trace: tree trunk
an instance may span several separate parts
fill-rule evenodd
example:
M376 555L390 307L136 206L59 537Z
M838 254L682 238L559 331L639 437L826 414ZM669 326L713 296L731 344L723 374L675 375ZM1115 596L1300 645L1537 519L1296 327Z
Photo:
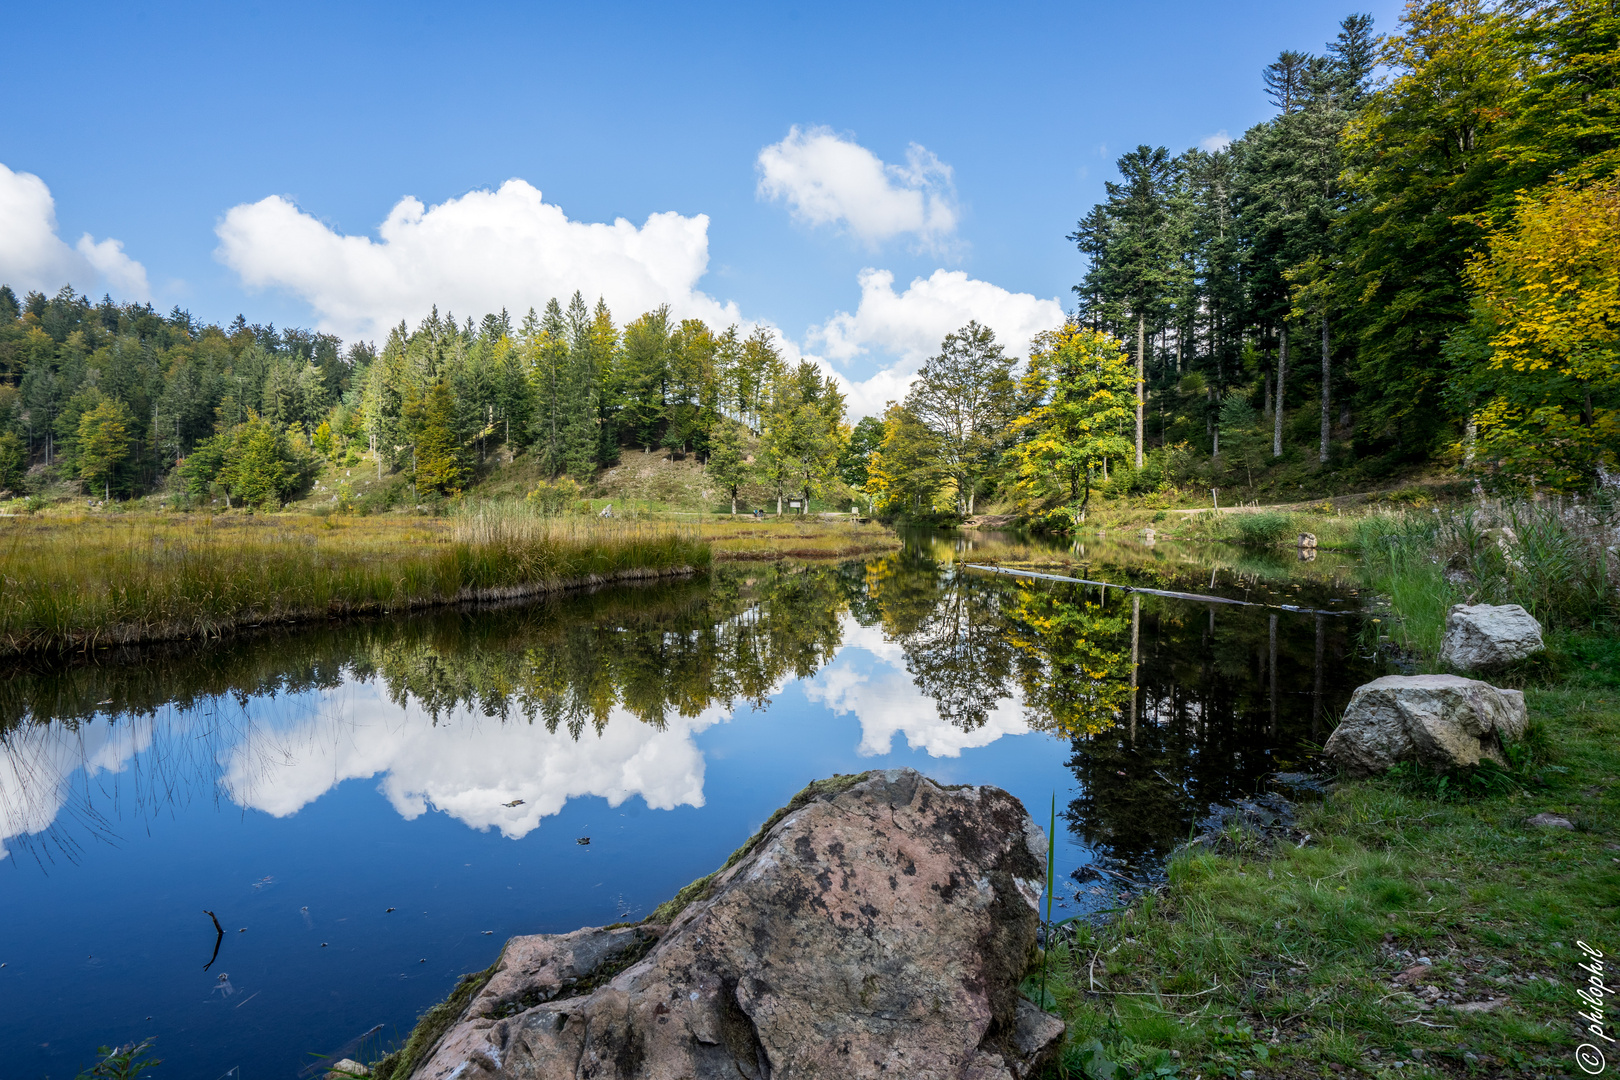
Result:
M731 515L735 517L737 512L735 492L733 492L731 499Z
M781 518L783 511L783 502L782 493L779 489L776 500L777 504L776 515Z
M1330 445L1330 403L1331 361L1328 319L1325 310L1321 314L1322 375L1319 464L1325 464L1329 461Z
M1145 401L1144 391L1145 371L1145 314L1139 311L1138 322L1138 346L1136 390L1135 465L1137 469L1141 469L1143 464L1144 407Z
M1280 329L1277 374L1277 386L1274 419L1273 457L1280 457L1282 453L1282 437L1285 394L1285 382L1288 360L1288 332L1285 320Z
M1264 391L1263 416L1269 418L1272 412L1273 400L1272 390L1273 390L1271 373L1267 371L1264 376Z
M1140 612L1140 595L1132 594L1131 651L1131 692L1130 715L1130 741L1134 747L1135 738L1139 691L1138 684Z

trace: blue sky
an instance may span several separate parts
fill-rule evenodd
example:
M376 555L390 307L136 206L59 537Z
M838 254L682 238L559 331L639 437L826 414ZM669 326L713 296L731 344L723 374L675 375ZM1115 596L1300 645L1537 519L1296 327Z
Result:
M544 301L552 290L604 291L621 321L662 299L684 314L774 324L794 350L821 357L851 382L855 404L878 408L943 331L977 316L1017 347L1068 298L1081 264L1064 235L1101 192L1116 155L1142 141L1182 149L1224 132L1234 136L1270 114L1258 72L1282 48L1320 50L1350 10L1371 10L1382 33L1394 28L1396 3L1263 2L1238 6L1189 3L693 5L29 5L8 13L7 63L0 70L0 280L52 292L65 274L82 290L146 295L163 311L177 303L204 318L325 326L349 337L423 314L431 297L461 316ZM421 220L407 207L391 239L377 230L407 195L423 204Z

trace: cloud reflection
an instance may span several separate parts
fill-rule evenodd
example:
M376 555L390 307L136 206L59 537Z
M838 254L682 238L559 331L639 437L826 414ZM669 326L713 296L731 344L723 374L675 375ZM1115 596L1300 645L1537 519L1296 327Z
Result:
M135 758L153 743L153 718L139 717L117 722L102 717L70 727L59 723L22 725L9 731L0 742L0 860L11 855L5 843L17 837L42 833L52 827L70 799L77 773L87 782L100 774L121 774ZM94 819L95 815L88 797L76 816Z
M223 785L237 804L281 817L292 815L344 780L382 776L377 788L404 819L413 820L433 808L477 829L497 828L506 838L522 838L574 797L597 795L615 807L638 795L653 809L702 806L705 763L693 737L726 717L725 710L710 707L695 717L672 716L662 729L646 724L617 707L600 734L588 730L576 739L565 729L551 730L519 720L502 723L459 709L435 722L412 702L401 709L373 682L350 682L318 714L283 727L261 726L223 759Z
M1015 691L989 711L983 724L966 729L941 717L935 701L920 691L906 669L903 646L887 637L878 627L864 627L848 614L843 617L843 647L834 661L805 684L806 697L840 715L855 714L863 733L857 751L863 758L890 754L895 734L903 734L909 747L936 757L958 757L964 749L983 747L1007 735L1027 734L1030 728L1023 718L1021 695Z

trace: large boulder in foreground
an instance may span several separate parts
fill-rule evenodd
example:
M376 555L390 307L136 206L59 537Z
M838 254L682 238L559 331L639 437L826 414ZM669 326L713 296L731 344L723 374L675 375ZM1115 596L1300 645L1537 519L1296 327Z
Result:
M1455 675L1386 676L1357 688L1343 718L1324 748L1325 755L1352 774L1363 775L1384 771L1400 761L1414 761L1439 771L1474 765L1487 758L1505 765L1501 747L1522 737L1528 724L1523 693Z
M1544 649L1541 624L1520 605L1505 605L1453 605L1448 615L1446 632L1440 652L1441 663L1460 670L1481 671L1504 666Z
M417 1080L574 1077L659 1078L930 1077L981 1080L1029 1076L1062 1045L1063 1024L1018 996L1018 985L1034 955L1046 840L1017 799L996 787L945 788L906 768L820 782L799 796L719 873L681 893L691 900L669 920L511 939L490 979L412 1075Z

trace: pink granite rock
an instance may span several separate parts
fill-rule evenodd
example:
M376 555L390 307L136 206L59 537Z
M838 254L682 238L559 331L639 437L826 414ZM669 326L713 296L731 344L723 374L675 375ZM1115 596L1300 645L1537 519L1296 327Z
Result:
M995 787L945 788L907 769L816 784L668 922L510 940L493 977L412 1075L415 1080L576 1077L695 1078L891 1077L987 1080L1030 1076L1061 1047L1064 1024L1020 997L1017 988L1034 954L1046 839L1016 798Z

